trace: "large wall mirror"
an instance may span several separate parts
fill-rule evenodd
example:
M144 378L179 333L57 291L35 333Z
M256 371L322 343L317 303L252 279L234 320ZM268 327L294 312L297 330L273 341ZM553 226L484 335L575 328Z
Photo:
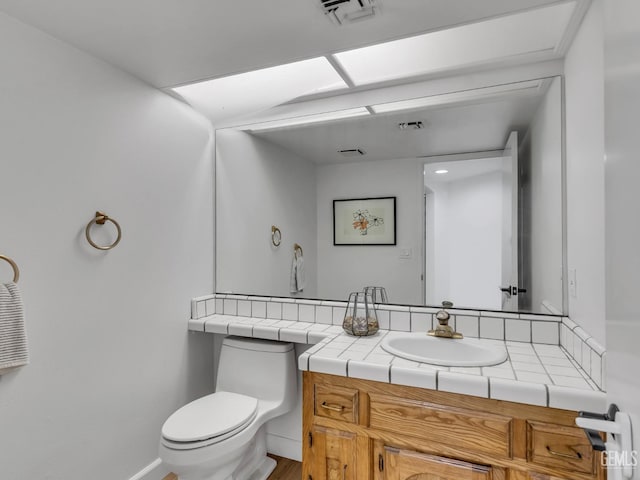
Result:
M218 292L270 296L341 300L366 286L385 286L391 304L436 305L446 299L463 308L559 314L564 311L563 286L563 130L561 77L551 77L333 112L325 115L222 129L216 131L216 287ZM334 200L395 197L395 216L377 206L385 202L362 202L353 207L351 227L366 238L348 245L334 245ZM377 235L388 238L389 229L395 228L395 244L379 245L371 237ZM366 233L356 216L366 210L368 216ZM282 233L279 246L271 240L274 225Z

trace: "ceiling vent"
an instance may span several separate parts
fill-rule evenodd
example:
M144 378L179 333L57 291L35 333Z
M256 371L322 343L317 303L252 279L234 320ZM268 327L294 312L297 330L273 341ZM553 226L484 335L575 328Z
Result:
M337 152L346 157L350 157L361 156L365 155L366 152L358 148L355 148L351 149L346 149L340 150Z
M404 122L398 123L398 128L401 130L414 130L423 129L424 125L422 121L414 121L412 122Z
M330 19L334 24L341 25L346 24L365 19L371 18L378 13L378 6L379 0L320 0L321 5L326 17Z

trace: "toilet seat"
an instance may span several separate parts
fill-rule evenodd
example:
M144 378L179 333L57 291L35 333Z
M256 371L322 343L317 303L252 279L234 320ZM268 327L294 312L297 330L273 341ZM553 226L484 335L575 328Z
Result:
M171 449L188 450L204 447L219 442L236 434L245 429L257 415L258 405L258 399L240 394L229 392L217 392L196 400L182 407L167 419L162 428L162 443Z

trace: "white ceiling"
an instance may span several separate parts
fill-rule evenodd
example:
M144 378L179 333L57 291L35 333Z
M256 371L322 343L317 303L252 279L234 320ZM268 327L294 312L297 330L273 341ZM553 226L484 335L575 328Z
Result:
M257 136L294 153L302 158L317 164L360 161L369 161L447 155L456 153L502 150L510 131L518 130L521 135L525 133L546 89L541 88L524 96L514 93L495 98L484 99L452 105L443 105L405 112L372 115L308 125L299 125L252 132ZM337 150L359 148L366 152L365 156L344 158ZM424 129L398 129L399 122L423 121Z
M319 6L319 0L81 0L0 0L0 10L96 56L128 72L157 87L167 87L281 64L359 47L486 18L557 2L547 0L381 0L381 14L373 19L343 26L335 25L325 18Z

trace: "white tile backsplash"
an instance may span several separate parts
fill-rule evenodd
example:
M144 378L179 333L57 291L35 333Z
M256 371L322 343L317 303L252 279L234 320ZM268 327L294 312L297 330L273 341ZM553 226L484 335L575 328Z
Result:
M242 316L252 316L251 301L247 300L239 300L237 304L237 315Z
M538 322L534 321L532 324L532 342L537 343L555 345L559 345L559 323L555 322L543 322L545 321Z
M411 319L409 311L390 311L390 329L398 331L404 331L406 332L411 331Z
M333 307L333 322L332 320L333 325L337 325L340 326L343 324L344 318L345 317L346 307L336 306Z
M426 332L432 329L432 314L428 313L415 312L411 312L411 331L416 332Z
M504 318L488 317L480 317L480 338L495 339L504 340Z
M266 314L267 318L276 319L282 319L282 304L277 302L267 302L267 309Z
M505 339L508 341L531 342L531 321L526 320L505 319Z
M375 313L377 313L378 323L379 321L379 327L382 329L389 330L390 328L390 312L388 311L379 310Z
M205 300L205 306L206 314L207 316L212 315L216 313L216 301L213 297L209 299Z
M267 314L267 303L263 301L251 301L251 316L257 318L266 318Z
M224 309L223 307L224 303L224 299L215 298L215 313L218 314L222 314L224 313Z
M297 320L300 321L314 323L316 322L316 306L309 304L299 304L298 307L299 311L298 312L298 316Z
M332 307L328 306L317 306L315 310L316 312L316 322L323 324L332 324L333 318Z
M237 315L237 300L233 299L229 299L225 298L223 302L223 313L226 315Z
M479 338L479 317L469 316L457 315L455 319L455 329L457 332L461 333L466 337Z
M196 318L200 318L206 316L206 301L197 301L196 304Z
M282 320L299 320L299 305L295 303L282 303Z

